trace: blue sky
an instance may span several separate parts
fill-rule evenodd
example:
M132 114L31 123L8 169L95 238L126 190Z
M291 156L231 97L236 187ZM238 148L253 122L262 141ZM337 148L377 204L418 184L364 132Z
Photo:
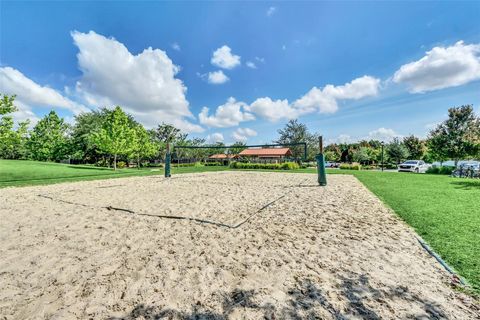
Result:
M79 2L37 2L0 1L0 92L17 94L20 111L15 115L18 120L29 118L33 122L53 108L69 121L80 112L102 106L121 105L149 128L163 121L175 124L193 135L226 142L244 140L253 143L269 142L277 136L276 131L290 119L298 118L313 131L323 134L329 141L350 141L369 137L385 140L408 134L426 136L429 129L444 118L449 107L472 103L480 111L480 2L227 2Z

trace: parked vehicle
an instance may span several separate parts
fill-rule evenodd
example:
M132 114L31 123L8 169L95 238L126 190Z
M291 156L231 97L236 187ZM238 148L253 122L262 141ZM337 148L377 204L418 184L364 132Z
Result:
M420 160L407 160L398 166L398 172L410 172L421 173L425 173L427 170L431 165L425 163L424 161Z
M339 163L327 161L326 163L325 161L325 167L328 168L337 168L339 167Z
M458 166L452 173L452 177L469 178L480 178L480 162L474 161L472 162L465 162Z

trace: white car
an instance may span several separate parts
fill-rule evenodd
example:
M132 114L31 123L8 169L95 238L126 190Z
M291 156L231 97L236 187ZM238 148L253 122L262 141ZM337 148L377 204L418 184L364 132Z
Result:
M430 166L430 165L421 160L407 160L398 166L398 171L401 172L410 172L421 173L425 173Z

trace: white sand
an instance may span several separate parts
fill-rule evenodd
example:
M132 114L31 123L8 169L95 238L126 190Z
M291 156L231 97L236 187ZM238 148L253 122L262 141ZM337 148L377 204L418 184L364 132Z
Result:
M0 319L144 319L312 319L402 319L406 318L433 319L476 319L478 310L467 298L450 287L448 274L419 245L413 232L352 176L329 175L328 187L317 187L315 175L282 173L220 172L175 176L170 180L156 176L73 183L36 187L0 189ZM158 218L157 214L206 220L213 223ZM130 210L137 213L104 209L109 206ZM274 200L273 204L259 211L265 205Z

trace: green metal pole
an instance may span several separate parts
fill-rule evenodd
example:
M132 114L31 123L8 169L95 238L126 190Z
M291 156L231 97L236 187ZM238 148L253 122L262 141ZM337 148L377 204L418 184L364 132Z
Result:
M166 178L171 177L171 159L170 146L168 142L167 145L166 151L165 166L165 176Z
M327 184L326 174L325 165L325 159L323 153L323 139L321 135L319 138L319 149L320 153L316 155L317 166L318 176L318 182L320 186L326 186Z

